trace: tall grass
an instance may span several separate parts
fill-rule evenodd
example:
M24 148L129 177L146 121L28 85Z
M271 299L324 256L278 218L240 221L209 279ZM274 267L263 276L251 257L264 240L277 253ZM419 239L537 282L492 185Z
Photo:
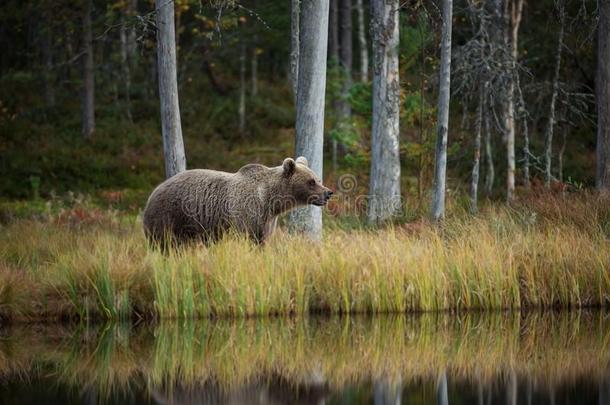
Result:
M264 247L255 246L243 237L231 236L212 246L193 246L164 255L148 248L138 220L101 225L80 225L18 221L2 228L0 236L0 316L9 319L87 318L124 319L131 317L187 318L311 313L364 313L540 307L577 307L607 305L610 295L610 204L591 195L528 201L509 208L489 205L476 218L455 211L442 225L434 226L423 221L376 230L343 231L336 225L329 226L321 243L314 243L279 231Z

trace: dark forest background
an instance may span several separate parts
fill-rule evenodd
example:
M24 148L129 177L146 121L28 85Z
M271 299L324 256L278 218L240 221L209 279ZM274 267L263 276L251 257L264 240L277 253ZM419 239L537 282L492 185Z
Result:
M6 1L0 7L0 196L3 200L49 198L71 192L88 194L97 201L113 201L123 208L141 209L151 189L164 178L157 77L154 4L149 0L92 1L91 19L95 88L95 128L91 136L83 136L81 118L83 78L83 3L75 0ZM290 78L290 2L273 0L221 1L175 0L179 97L188 168L211 168L235 172L244 163L258 162L278 166L284 157L294 155L294 100ZM563 190L595 185L596 114L595 95L597 4L592 0L565 1L565 18L561 18L556 0L526 1L519 36L519 74L531 144L533 187L542 184L544 134L548 126L559 31L563 20L565 33L557 99L557 119L553 149L553 177ZM410 201L425 201L433 182L441 11L434 1L402 1L400 12L401 151L402 193ZM365 193L370 159L371 77L363 81L355 1L352 15L352 84L347 95L340 94L346 72L329 56L325 128L325 182L332 185L344 173L354 174ZM448 179L449 196L467 195L471 172L477 95L469 90L465 49L479 28L472 2L454 2L452 95L449 131ZM502 130L494 118L490 129L495 178L489 198L505 198L505 150ZM522 186L523 120L516 120L517 187ZM337 115L337 99L348 102L353 112L347 123ZM370 61L369 4L363 1L366 41ZM240 94L246 102L240 126ZM334 160L330 143L335 139L339 146Z

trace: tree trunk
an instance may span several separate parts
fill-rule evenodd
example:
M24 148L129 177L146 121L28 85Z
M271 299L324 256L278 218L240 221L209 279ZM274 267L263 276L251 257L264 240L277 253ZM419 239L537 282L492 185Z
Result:
M402 397L403 385L401 381L394 382L387 379L381 379L374 382L373 389L373 405L393 405L400 404Z
M487 197L491 196L493 190L493 186L495 178L495 171L493 159L493 152L491 134L491 127L490 122L489 111L486 107L484 111L485 133L485 142L486 164L485 192Z
M448 400L448 396L447 377L446 370L443 370L438 379L437 384L436 401L437 405L448 405L449 401ZM443 0L450 2L452 0Z
M449 114L450 88L451 58L452 14L452 0L443 0L443 18L441 48L438 113L438 124L436 147L434 195L432 206L432 218L437 221L445 217L445 208L446 176L447 150L447 145Z
M560 1L558 4L558 10L560 14L560 29L558 38L555 69L553 81L553 86L548 124L545 137L545 152L544 156L545 170L545 187L550 188L552 177L552 151L553 133L556 120L556 106L558 94L563 44L565 14L564 5Z
M243 39L240 48L240 54L239 58L240 66L240 73L239 75L240 79L239 100L238 109L239 133L243 136L245 132L246 120L246 57L246 47L245 42Z
M371 169L369 189L368 221L372 224L378 224L389 219L400 210L401 197L400 190L399 124L399 115L400 93L398 59L399 35L399 0L371 0L371 34L373 46L372 118L371 147Z
M323 174L323 151L324 115L328 34L329 0L302 0L302 9L300 25L300 43L296 113L296 156L303 156L307 158L310 167L322 180ZM312 239L320 240L322 232L322 212L320 207L311 205L294 211L291 220L292 229L303 233Z
M298 84L299 62L300 38L300 0L291 0L291 45L290 64L293 94L296 104Z
M565 122L561 129L562 141L559 152L558 157L558 179L560 183L564 183L564 174L563 176L564 168L564 157L567 144L567 138L568 126Z
M368 67L369 63L368 58L368 47L366 38L365 25L364 9L363 4L363 0L356 0L356 6L358 17L358 37L360 56L360 77L362 82L368 82Z
M520 84L519 75L517 72L516 80L516 84L519 96L519 115L521 115L522 125L522 129L524 142L523 149L523 169L524 185L526 189L530 189L531 185L530 172L530 158L531 154L530 149L529 128L528 123L528 116L522 90L521 91Z
M340 121L343 122L350 119L351 115L351 106L347 100L352 82L352 21L352 11L351 0L340 0L340 8L339 12L340 20L340 61L342 81L341 92L339 107Z
M138 0L128 0L126 13L128 18L128 25L129 27L127 33L127 52L128 60L131 66L134 66L136 56L137 44L136 25L134 20L137 13L137 4Z
M515 76L517 73L516 69L518 56L518 34L522 16L522 12L524 0L513 0L510 4L510 28L511 34L509 48L511 53L510 66L510 77L508 85L505 120L507 158L507 201L511 201L514 197L515 183L515 169L516 167L515 158Z
M599 13L598 32L596 86L597 112L597 145L596 149L597 157L597 162L596 185L598 190L602 192L610 193L610 0L599 0L598 5Z
M338 2L342 0L329 0L329 22L328 45L328 60L331 66L336 65L339 61L339 11Z
M91 21L92 6L92 0L84 0L82 17L83 31L83 76L82 120L82 135L86 138L90 138L95 130L95 98L94 66Z
M157 55L159 94L166 177L167 179L186 169L186 160L182 135L178 95L175 36L174 25L174 3L163 0L156 0L157 44Z
M121 19L120 34L120 46L121 64L121 68L123 75L125 90L126 115L129 121L133 121L131 109L131 102L130 98L131 88L131 75L129 63L129 55L128 34L126 25L127 21L125 15L130 11L126 10Z
M483 115L484 107L487 96L487 91L488 85L487 78L488 74L485 68L481 73L479 80L479 96L475 126L474 156L471 183L470 198L470 210L473 215L478 211L478 190L480 174L481 140L483 121ZM486 22L483 5L479 11L480 25L480 33L486 32ZM484 61L486 54L486 35L481 38L480 58Z
M478 210L478 189L480 173L481 140L483 120L483 110L486 97L486 89L487 83L485 83L480 86L479 93L479 97L475 127L474 158L473 163L470 193L470 210L474 215Z

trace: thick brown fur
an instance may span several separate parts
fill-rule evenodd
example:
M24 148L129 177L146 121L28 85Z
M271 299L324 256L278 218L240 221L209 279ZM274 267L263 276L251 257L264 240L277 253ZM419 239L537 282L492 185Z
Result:
M210 242L218 240L223 234L232 229L249 235L255 242L262 243L272 233L279 215L299 206L310 204L324 206L332 193L309 168L305 158L301 157L296 160L287 157L281 166L269 167L258 164L248 164L235 173L199 169L184 171L164 181L151 193L144 211L143 220L145 234L151 243L164 245L169 241L178 244L195 240Z

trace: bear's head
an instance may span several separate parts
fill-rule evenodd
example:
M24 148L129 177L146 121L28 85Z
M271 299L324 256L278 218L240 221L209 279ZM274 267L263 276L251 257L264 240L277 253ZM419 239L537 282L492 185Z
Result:
M287 184L288 190L286 190L295 201L297 205L303 205L310 204L318 206L324 206L333 194L332 190L324 186L318 176L309 168L307 159L301 156L295 160L291 158L287 158L283 161L282 168L282 174Z

